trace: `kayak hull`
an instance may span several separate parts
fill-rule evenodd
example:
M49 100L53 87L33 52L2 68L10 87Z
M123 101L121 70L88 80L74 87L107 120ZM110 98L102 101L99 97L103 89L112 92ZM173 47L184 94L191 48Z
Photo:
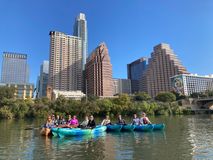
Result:
M107 131L110 132L120 132L122 128L122 125L115 124L113 125L107 125Z
M123 125L121 131L131 132L134 131L135 127L134 125L129 124L127 125Z
M139 125L141 126L137 125L136 125L134 130L136 131L145 132L152 131L154 127L152 124L148 124L146 125Z
M153 130L163 130L165 128L165 124L163 123L161 124L153 124Z

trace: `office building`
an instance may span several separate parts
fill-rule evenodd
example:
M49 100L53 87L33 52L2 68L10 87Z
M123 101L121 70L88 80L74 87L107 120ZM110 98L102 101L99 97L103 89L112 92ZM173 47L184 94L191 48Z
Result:
M208 76L202 76L195 74L179 74L181 75L176 75L172 77L171 78L172 88L173 90L181 95L189 96L193 93L198 93L205 92L209 90L212 91L213 89L213 77L212 75Z
M82 54L81 38L74 36L67 35L61 32L54 31L50 31L50 46L49 67L49 76L48 83L51 88L51 90L70 91L75 91L82 90Z
M169 44L162 43L154 47L154 51L151 54L151 58L149 59L147 68L142 77L140 86L140 90L143 91L147 92L151 97L155 97L158 93L163 92L171 91L172 90L172 86L171 82L170 77L180 74L188 74L187 70L186 69L181 63L177 56L174 52L170 47Z
M4 52L3 55L2 69L1 76L1 82L4 83L13 83L20 84L29 83L29 70L27 62L27 56L26 54L22 54L9 52Z
M81 100L84 96L85 98L85 94L83 92L79 91L65 91L53 90L52 97L53 100L57 99L57 98L61 95L68 99L79 100Z
M88 54L88 40L87 23L85 14L81 13L76 17L76 18L74 26L74 30L73 35L77 37L80 37L81 38L82 56L82 68L84 71L85 67L86 61Z
M112 71L112 64L111 64L109 55L107 47L105 43L101 43L91 54L88 58L86 65L86 91L88 95L103 97L112 97L113 95L113 90Z
M113 95L122 94L131 94L131 80L129 79L113 79L113 86L114 90Z
M136 93L139 92L139 83L141 78L143 74L146 69L147 65L147 58L141 57L143 58L138 59L135 61L127 65L127 69L128 79L132 80L131 81L131 88L132 86L131 91L132 93Z

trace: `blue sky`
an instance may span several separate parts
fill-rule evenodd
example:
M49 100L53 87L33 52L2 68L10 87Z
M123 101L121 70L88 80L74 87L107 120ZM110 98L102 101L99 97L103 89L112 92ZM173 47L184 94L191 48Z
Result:
M85 13L88 21L88 29L89 53L101 42L105 41L108 47L113 67L113 77L118 78L126 78L126 65L140 57L150 57L153 47L162 42L169 43L181 60L184 66L192 73L197 73L202 75L209 74L213 74L213 0L0 0L0 64L2 61L2 52L7 51L25 53L29 54L30 76L30 81L35 83L39 72L39 67L43 60L47 60L49 56L49 31L54 30L63 32L68 34L72 34L75 17L81 12Z

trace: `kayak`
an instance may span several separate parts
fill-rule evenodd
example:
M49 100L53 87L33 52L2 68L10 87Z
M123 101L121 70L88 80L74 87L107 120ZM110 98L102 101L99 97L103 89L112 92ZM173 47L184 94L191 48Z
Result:
M153 126L153 130L163 130L165 128L165 124L163 123L161 124L152 124Z
M152 131L154 127L152 124L145 124L147 125L142 125L138 126L140 125L135 125L135 129L133 130L138 131L144 132L148 131Z
M106 128L107 126L107 131L110 132L120 132L122 128L123 125L113 124L115 125L107 125Z
M134 131L135 127L134 125L128 124L127 125L123 125L121 131Z
M98 134L102 132L106 131L106 126L101 126L99 125L92 129L88 129L74 128L53 128L51 129L52 133L54 136L63 137L79 136L81 136L94 134Z

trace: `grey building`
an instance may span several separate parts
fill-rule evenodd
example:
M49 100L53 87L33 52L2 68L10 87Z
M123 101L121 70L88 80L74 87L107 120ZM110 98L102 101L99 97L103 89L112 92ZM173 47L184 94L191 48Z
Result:
M74 23L74 28L73 35L81 38L82 52L82 68L84 71L85 67L86 61L88 54L88 40L87 23L85 14L81 13L76 17L75 25Z
M26 54L22 54L9 52L4 52L3 55L2 69L1 76L1 82L4 83L9 83L22 84L29 83L29 70L27 62L27 56Z
M134 93L139 92L139 83L141 78L143 74L146 69L148 60L146 60L148 59L143 57L139 59L138 59L131 63L127 65L128 80L129 78L131 81L131 92Z
M37 98L46 97L47 95L46 91L47 91L48 80L49 72L49 61L43 61L43 62L40 67L40 76L38 77L37 84Z
M176 75L172 77L171 76L172 89L176 92L182 95L189 96L193 93L199 93L204 92L208 90L213 90L213 76L202 76L195 74L179 74L181 75Z
M113 91L113 95L126 93L127 94L131 94L131 80L129 79L113 79L113 86L114 90Z

